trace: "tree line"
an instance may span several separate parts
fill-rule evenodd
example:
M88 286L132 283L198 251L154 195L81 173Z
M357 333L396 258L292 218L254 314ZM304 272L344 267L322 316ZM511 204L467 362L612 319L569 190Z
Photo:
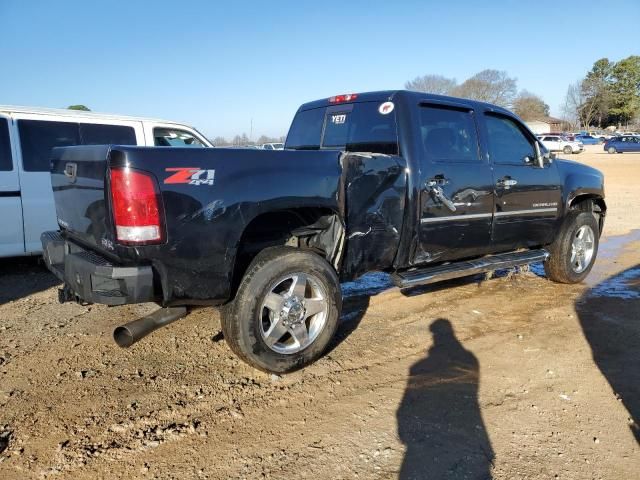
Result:
M640 56L633 55L616 62L603 58L597 61L584 78L569 86L562 109L563 118L572 128L611 127L618 129L640 124ZM524 120L537 120L549 116L549 107L540 96L525 90L518 91L517 80L504 71L487 69L475 74L461 83L452 78L431 74L418 77L405 83L405 89L465 98L496 104L511 110Z
M247 146L256 144L259 145L266 143L284 143L285 136L273 137L262 135L255 141L253 141L244 133L241 135L236 135L230 139L220 136L215 137L211 141L216 146Z
M534 120L549 116L549 107L540 96L525 90L518 91L517 79L509 76L507 72L490 69L486 69L472 76L459 84L455 79L445 77L441 75L428 74L414 79L405 83L405 89L410 90L472 99L498 105L512 110L524 120Z
M564 114L569 121L576 125L585 127L594 126L603 128L611 126L618 128L640 124L640 56L633 55L616 62L604 58L597 60L586 76L568 87L563 108Z

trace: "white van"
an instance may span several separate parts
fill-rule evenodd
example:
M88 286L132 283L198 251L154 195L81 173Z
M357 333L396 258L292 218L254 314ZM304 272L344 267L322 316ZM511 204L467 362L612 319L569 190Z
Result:
M119 144L157 146L212 147L211 143L195 129L175 122L71 110L0 106L0 257L39 254L42 250L40 236L43 231L58 229L49 171L49 161L52 148L58 146L104 144Z

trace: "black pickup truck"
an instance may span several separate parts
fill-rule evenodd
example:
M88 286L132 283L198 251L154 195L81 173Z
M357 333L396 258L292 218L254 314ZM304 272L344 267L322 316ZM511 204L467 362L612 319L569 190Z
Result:
M281 373L302 367L320 357L337 329L341 310L341 283L371 271L388 271L400 288L542 261L549 279L567 283L581 282L593 266L606 211L602 173L584 165L554 158L516 116L502 108L469 100L403 91L341 95L305 104L296 113L283 151L261 151L245 149L202 149L117 146L70 147L54 149L51 174L60 231L42 234L46 265L64 282L59 299L115 305L154 301L162 307L154 314L114 330L116 343L126 347L157 327L184 316L188 306L222 305L222 329L228 344L243 360L262 370Z

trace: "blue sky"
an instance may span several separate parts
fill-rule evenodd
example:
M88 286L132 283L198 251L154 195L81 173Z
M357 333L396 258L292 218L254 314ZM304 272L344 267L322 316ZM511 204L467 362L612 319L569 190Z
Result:
M541 95L558 115L568 85L583 76L596 59L607 57L613 60L640 53L637 27L640 14L639 0L617 0L610 10L582 1L419 1L207 1L70 1L0 0L0 56L3 68L0 77L0 104L61 107L80 102L97 111L168 118L193 124L210 137L249 133L252 119L254 136L285 134L296 108L303 102L340 93L402 88L405 81L426 73L440 74L461 81L485 68L504 70L518 79L518 87Z

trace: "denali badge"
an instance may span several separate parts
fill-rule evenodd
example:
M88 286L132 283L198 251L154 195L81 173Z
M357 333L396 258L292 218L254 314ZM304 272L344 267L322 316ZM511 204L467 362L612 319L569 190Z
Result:
M164 169L167 172L175 172L164 180L164 184L179 184L202 185L213 185L214 182L215 170L211 169L206 170L195 167L173 167Z

